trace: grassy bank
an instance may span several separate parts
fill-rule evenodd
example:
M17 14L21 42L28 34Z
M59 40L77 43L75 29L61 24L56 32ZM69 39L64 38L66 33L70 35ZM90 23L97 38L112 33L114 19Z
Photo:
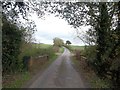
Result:
M90 88L110 88L111 85L109 80L105 79L104 80L99 78L95 73L87 64L84 59L76 60L75 56L74 58L73 56L72 63L73 61L75 68L79 71L77 72L81 72L80 73L83 77L84 80L86 80L84 81L88 83Z
M105 79L104 80L99 78L91 67L88 65L86 60L85 57L86 57L87 59L89 54L89 59L93 59L93 57L92 57L94 53L87 54L85 53L89 53L90 49L91 50L95 51L94 50L93 48L95 47L91 47L89 50L84 48L86 47L84 46L73 46L72 44L71 49L73 51L72 54L73 52L75 56L71 57L73 58L72 61L74 64L74 66L83 77L83 80L84 78L85 82L88 82L89 87L92 88L109 88L111 84L109 80ZM88 45L87 47L89 47ZM83 57L84 55L84 59ZM89 51L86 51L87 50Z
M60 46L59 53L63 53L64 52L64 48L62 46L61 48Z
M3 84L3 88L19 88L26 82L31 78L31 76L29 72L17 72L17 73L6 75L8 76L3 77L4 81Z

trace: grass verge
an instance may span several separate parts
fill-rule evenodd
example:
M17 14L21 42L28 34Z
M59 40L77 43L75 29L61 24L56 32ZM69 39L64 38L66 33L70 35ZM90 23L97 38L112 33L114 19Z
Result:
M85 80L85 82L87 82L88 83L90 88L110 88L111 84L109 83L111 82L105 79L104 80L99 78L91 68L86 64L84 60L76 60L75 57L73 57L72 62L74 63L75 67L78 71L78 73L79 71Z
M63 53L64 52L64 48L62 46L61 48L60 46L59 53Z
M17 73L8 75L5 77L2 78L6 79L8 80L3 80L6 82L3 82L3 88L18 88L22 86L22 85L26 83L26 81L28 81L31 77L30 73L28 72L24 72L20 73Z

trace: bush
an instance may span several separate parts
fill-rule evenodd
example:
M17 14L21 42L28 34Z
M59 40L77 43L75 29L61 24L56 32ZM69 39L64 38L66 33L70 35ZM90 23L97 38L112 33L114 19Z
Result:
M21 71L25 69L24 66L23 59L25 56L30 57L36 57L44 55L48 55L49 59L50 58L54 55L54 51L52 46L48 46L43 48L44 47L38 44L35 45L35 44L26 43L26 45L24 42L21 48L21 53L19 55L19 60L21 64Z
M2 65L4 74L6 72L15 72L18 68L19 70L18 56L20 52L19 48L20 48L21 43L22 39L23 31L18 28L17 25L13 24L10 22L3 16L2 21L3 21L2 32Z
M94 67L96 63L95 62L96 58L96 54L97 50L96 52L96 46L89 46L85 48L84 55L86 56L88 65L92 66L95 70L97 68Z

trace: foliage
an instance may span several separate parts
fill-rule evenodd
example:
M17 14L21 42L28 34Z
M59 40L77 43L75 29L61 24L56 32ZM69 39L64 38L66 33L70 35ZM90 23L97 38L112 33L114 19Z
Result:
M51 56L51 54L53 54L52 46L47 47L46 46L43 48L43 46L41 47L41 45L38 46L38 45L34 45L34 44L28 44L27 47L23 47L24 49L21 54L23 54L23 57L24 55L36 57L35 56L40 56L41 55L47 54L48 56ZM30 49L30 48L32 48ZM46 47L46 48L45 48Z
M25 82L31 79L31 76L29 72L24 72L20 73L16 73L11 75L8 75L10 76L8 77L13 80L8 80L10 81L3 84L3 88L20 88L24 83L25 85ZM13 78L14 76L14 80Z
M118 63L120 62L115 59L120 57L116 56L119 55L119 46L117 46L119 41L119 39L114 37L118 37L118 34L116 34L120 31L116 28L117 29L112 29L114 28L110 26L113 24L113 18L112 20L113 15L116 11L114 10L118 7L116 7L116 3L112 4L115 6L109 10L113 11L112 14L109 14L108 8L109 8L110 4L104 3L99 3L98 6L99 6L98 10L100 14L99 13L99 18L97 18L97 23L99 24L95 25L94 24L96 35L96 47L97 45L96 50L96 55L92 54L94 55L93 58L93 62L94 60L92 67L93 65L95 69L96 67L96 73L102 78L107 77L108 74L108 72L111 77L111 79L117 83L117 85L118 87L120 82L119 77L120 73L119 70L115 70L115 67L114 70L111 70L110 68L113 64L111 63L118 62ZM116 64L117 68L120 67L118 64ZM115 19L114 22L117 22ZM87 59L90 60L90 57ZM116 27L118 27L117 25ZM92 30L91 32L93 32Z
M56 38L53 39L54 46L56 46L61 47L64 43L62 39L56 37Z
M36 26L34 21L28 18L29 14L30 16L30 11L32 11L29 5L29 3L21 1L22 2L12 1L9 2L7 1L6 0L1 2L0 0L0 4L2 7L2 14L4 14L6 16L7 20L15 24L20 28L21 27L25 28L27 33L25 34L30 34L26 36L27 41L29 41L30 38L31 40L30 35L31 35L35 32L36 28L35 29Z
M30 10L28 10L29 7L23 2L18 2L10 1L12 2L2 1L4 2L0 2L0 3L2 7L2 33L3 31L2 36L3 36L2 39L2 45L3 45L2 49L3 53L2 58L3 69L3 73L6 73L18 71L18 69L21 69L21 65L22 63L23 62L19 61L18 57L21 52L21 46L23 42L28 43L30 43L31 42L33 38L32 37L33 32L35 31L34 28L35 30L35 25L34 25L35 23L30 20L28 20L26 16L27 16L26 12ZM21 14L22 16L22 17L28 21L24 26L22 22L21 21Z
M60 48L59 49L59 53L63 53L64 52L64 48L62 47Z
M66 42L67 45L72 44L68 39Z
M111 85L111 81L107 79L101 79L97 76L93 70L93 69L90 68L92 67L89 67L86 61L84 60L86 59L82 59L78 60L80 59L75 59L75 58L74 56L73 60L72 60L75 65L76 69L79 69L77 70L81 72L81 74L86 81L90 83L87 84L87 87L92 88L109 88L113 85Z
M23 43L21 47L21 53L19 55L19 60L21 63L21 69L23 69L23 63L22 65L23 59L23 57L26 56L35 57L44 55L48 55L50 59L52 57L54 53L53 49L51 45L41 44L43 45L39 44L35 44L27 43Z
M7 20L5 16L3 16L2 21L3 24L2 29L2 52L3 52L2 56L2 60L3 72L13 72L19 68L18 56L20 52L19 48L20 48L21 43L23 34L23 31L18 28L17 25L11 23Z
M23 17L26 18L25 15L26 17L26 12L29 10L27 6L24 2L18 2L10 1L12 2L4 1L2 2L0 2L0 4L2 4L3 11L1 12L4 12L7 16L9 19L14 19L14 20L18 18L20 13L21 14L22 14ZM17 9L16 10L16 8L17 8Z
M95 61L96 57L95 59L96 55L97 50L96 52L96 46L88 46L90 47L86 47L85 51L85 55L87 59L88 64L92 66L95 66L96 65L94 59ZM97 67L93 67L95 71L96 68Z

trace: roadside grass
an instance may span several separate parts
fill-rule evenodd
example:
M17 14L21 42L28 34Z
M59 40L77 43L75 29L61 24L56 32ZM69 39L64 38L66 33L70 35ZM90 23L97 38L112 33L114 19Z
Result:
M64 48L62 47L59 48L59 53L63 53L64 52Z
M36 44L33 45L28 48L25 48L24 52L20 54L19 58L22 62L22 57L26 55L27 56L31 56L35 57L39 55L42 55L47 54L49 56L49 60L43 63L39 66L38 65L38 69L36 69L36 70L32 72L28 71L24 71L20 72L19 71L13 74L10 74L3 77L3 81L2 85L3 83L3 88L19 88L21 87L27 82L36 74L43 69L47 68L58 56L59 55L56 55L54 51L53 52L52 48L53 50L52 45L43 44L37 45L38 44L34 45ZM62 51L62 50L63 49L59 50Z
M3 80L6 82L3 82L3 88L18 88L22 86L24 83L25 85L25 82L29 80L31 77L30 73L28 72L24 72L20 73L16 72L18 73L8 75L5 77L3 78L8 80Z
M53 45L47 44L33 44L33 46L40 48L44 49L42 48L46 49L44 48L48 48Z
M96 77L92 77L91 84L93 87L94 88L110 88L111 86L110 81L106 79L103 79L105 80L98 78L100 77L94 76Z
M73 52L75 56L72 57L73 58L72 61L73 62L76 69L78 70L78 72L80 72L80 74L82 74L83 77L87 83L87 81L90 87L90 88L110 88L111 87L111 81L107 79L101 79L96 74L92 68L87 64L86 57L90 59L93 60L93 55L94 55L94 53L91 53L89 54L89 52L91 50L94 51L94 48L95 46L92 46L90 49L88 48L89 46L86 46L86 49L85 49L85 46L71 46L72 47L72 50L76 50ZM86 52L88 53L88 55L86 56ZM89 49L87 52L86 49ZM89 55L89 56L88 55Z
M76 60L75 56L74 58L73 56L72 61L73 62L75 67L78 71L79 73L80 71L80 73L83 77L85 80L86 83L87 81L91 89L92 88L110 88L111 85L109 80L105 79L104 80L99 78L91 68L86 64L85 60Z

